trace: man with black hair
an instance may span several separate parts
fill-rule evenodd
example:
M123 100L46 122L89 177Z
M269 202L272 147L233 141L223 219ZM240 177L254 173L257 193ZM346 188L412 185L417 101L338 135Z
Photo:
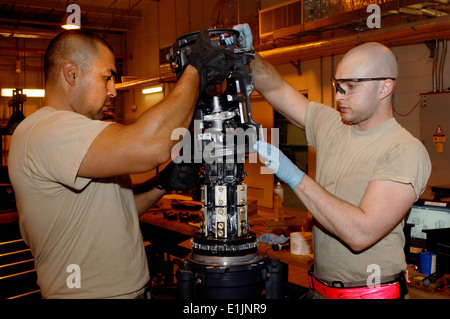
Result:
M214 52L205 59L201 56L193 58L175 87L165 99L142 114L133 124L127 125L101 121L106 110L117 93L115 87L115 58L111 47L101 38L89 32L74 30L61 33L52 40L45 54L45 106L25 119L17 128L12 138L9 156L9 172L16 196L22 236L33 254L42 298L135 298L141 296L149 279L148 268L138 218L166 193L165 189L154 187L134 195L129 174L147 172L166 162L176 141L171 140L172 130L179 127L188 127L191 121L198 93L202 69L220 52ZM194 46L194 51L208 52L212 49L202 41L201 47Z

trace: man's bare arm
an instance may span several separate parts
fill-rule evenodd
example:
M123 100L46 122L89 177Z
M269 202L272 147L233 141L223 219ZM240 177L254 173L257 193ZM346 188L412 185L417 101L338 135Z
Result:
M274 67L266 61L257 53L251 64L254 76L255 88L259 93L261 93L271 106L286 117L289 121L303 129L306 115L306 111L309 101L306 97L284 80Z
M171 135L173 130L180 127L187 128L190 124L198 95L199 79L197 70L189 65L174 89L165 99L142 114L136 122L129 125L111 124L101 132L92 144L79 169L78 176L94 178L99 177L106 177L132 173L139 173L149 171L168 160L172 147L179 141L171 141Z
M345 242L351 248L355 251L362 251L377 242L391 231L405 216L407 212L416 199L416 195L412 185L389 181L373 181L369 184L363 197L358 207L337 198L329 193L310 177L306 175L294 189L294 191L314 217L322 226Z

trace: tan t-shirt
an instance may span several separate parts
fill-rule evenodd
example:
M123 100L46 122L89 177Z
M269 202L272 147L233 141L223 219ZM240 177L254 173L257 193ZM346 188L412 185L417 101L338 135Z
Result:
M134 298L149 279L147 263L133 194L130 185L129 176L100 179L92 179L77 177L77 172L84 157L95 138L110 123L92 120L82 115L68 111L58 111L49 107L44 107L28 117L17 127L12 138L9 156L9 172L16 196L21 233L25 241L30 247L35 260L35 267L42 296L46 298Z
M339 112L328 106L310 101L307 111L305 127L308 143L315 147L317 153L316 172L316 181L328 191L337 197L358 207L360 201L370 181L386 180L412 184L418 198L425 188L431 171L431 163L427 152L423 145L407 131L398 124L394 117L370 131L356 131L354 127L343 123ZM329 282L338 281L345 283L365 283L376 267L379 266L381 278L388 278L398 274L406 268L404 248L403 220L391 232L370 248L358 253L351 251L345 244L317 224L313 229L314 271L317 277Z

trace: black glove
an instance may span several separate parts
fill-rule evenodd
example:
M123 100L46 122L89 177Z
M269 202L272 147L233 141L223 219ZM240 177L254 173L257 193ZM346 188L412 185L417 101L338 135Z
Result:
M159 176L159 183L164 190L169 191L175 190L176 191L188 191L196 187L199 178L199 174L200 166L195 164L175 164L174 162L170 162L161 172Z
M196 68L200 77L200 93L209 85L221 84L227 75L227 71L230 67L230 63L228 57L230 52L222 48L218 48L211 45L209 34L207 29L202 29L197 36L194 46L188 60L188 63Z

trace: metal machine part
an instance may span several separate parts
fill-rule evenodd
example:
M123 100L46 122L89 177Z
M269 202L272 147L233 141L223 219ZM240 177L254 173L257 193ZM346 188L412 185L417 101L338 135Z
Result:
M201 190L202 214L202 221L198 236L194 237L192 245L195 253L216 256L241 255L256 251L257 241L256 237L249 233L247 210L247 186L243 181L246 175L244 171L245 155L252 152L251 145L256 142L262 126L253 121L250 106L250 96L254 89L252 73L249 65L254 55L254 49L243 49L236 45L239 32L231 29L213 29L208 31L213 46L225 49L229 53L223 56L229 68L225 79L213 79L212 84L207 83L205 91L199 93L192 129L192 154L196 159L200 159L204 165ZM198 31L179 38L173 46L168 58L174 72L179 78L187 65L192 46L195 42Z
M191 239L192 252L184 261L177 273L179 297L183 299L198 298L255 298L260 297L271 276L267 275L274 269L278 271L283 268L280 261L267 261L257 253L258 239L250 230L248 219L247 194L247 185L243 182L245 177L244 164L246 155L253 152L252 146L258 139L262 139L262 127L253 121L250 104L250 96L254 89L252 70L249 65L254 55L253 48L241 48L237 45L240 32L230 29L213 29L208 31L212 45L229 51L223 57L229 67L225 79L213 79L199 95L190 136L192 137L190 152L196 163L203 163L203 169L201 185L202 218L199 232ZM182 36L176 41L167 57L177 78L181 76L188 62L189 56L198 32ZM276 295L281 281L282 276L272 276L269 299Z

